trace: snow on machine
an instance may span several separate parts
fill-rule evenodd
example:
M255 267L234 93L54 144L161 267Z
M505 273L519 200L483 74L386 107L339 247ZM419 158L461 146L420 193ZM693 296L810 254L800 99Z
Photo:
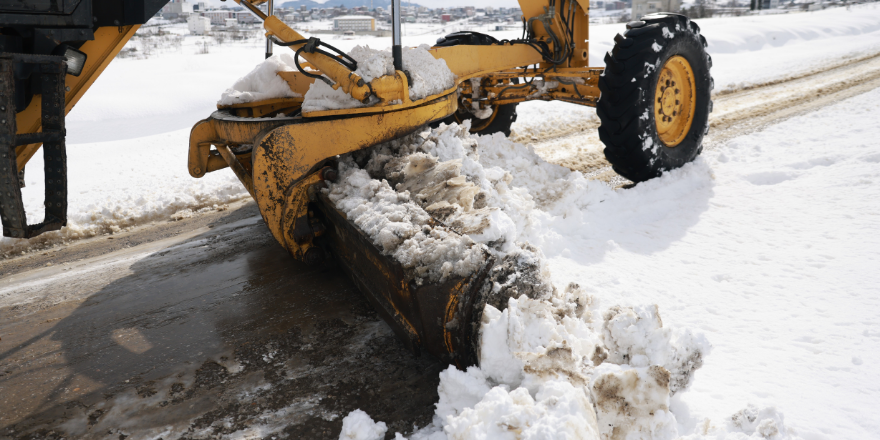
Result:
M476 32L454 32L427 49L403 48L400 37L400 0L392 1L392 52L348 55L315 37L304 37L272 14L271 2L264 13L259 1L234 0L261 20L270 44L289 48L288 62L296 68L272 71L272 81L283 80L287 88L278 97L221 100L218 110L192 128L188 152L188 172L194 178L229 167L251 194L274 238L297 260L314 265L334 258L413 352L423 350L460 367L475 364L482 312L487 303L503 309L509 297L531 293L541 281L525 250L503 253L488 251L468 238L474 222L491 222L492 210L455 166L429 160L387 161L380 174L408 196L407 203L392 200L369 221L384 221L400 213L400 229L394 234L369 232L372 223L351 221L357 207L344 207L342 190L328 190L341 175L341 159L414 134L430 124L460 122L476 134L509 133L520 101L559 100L597 108L605 156L618 174L637 183L692 161L700 152L711 109L711 61L698 25L682 14L655 13L629 23L605 58L606 68L589 67L589 3L585 0L520 0L523 17L523 38L502 41ZM136 31L163 6L166 0L81 0L0 6L0 120L0 209L4 237L29 238L65 226L67 215L64 117ZM21 199L20 172L42 145L45 160L46 218L39 225L28 225Z

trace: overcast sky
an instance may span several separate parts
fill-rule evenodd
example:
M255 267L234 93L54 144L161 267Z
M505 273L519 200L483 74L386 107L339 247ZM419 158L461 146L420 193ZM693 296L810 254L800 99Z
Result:
M446 7L451 7L470 6L481 7L490 6L497 7L501 6L506 7L519 7L518 1L514 0L418 0L413 2L431 8ZM220 0L188 0L193 3L203 1L212 6L218 7L222 6L233 7L238 5L232 0L227 0L225 3ZM328 3L333 6L333 0L313 0L322 3ZM278 6L289 0L274 0ZM408 3L404 0L400 1L405 5Z

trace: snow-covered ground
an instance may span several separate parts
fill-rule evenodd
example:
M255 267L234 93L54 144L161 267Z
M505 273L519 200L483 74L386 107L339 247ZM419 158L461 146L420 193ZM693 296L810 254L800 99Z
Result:
M877 397L880 390L880 211L880 125L880 91L876 90L811 114L795 118L757 133L736 138L685 167L628 190L615 190L571 172L558 185L564 202L554 201L555 210L535 210L543 228L527 238L547 256L554 285L578 284L605 309L614 305L657 304L666 325L703 332L714 347L688 391L673 396L670 405L680 435L739 438L765 438L727 425L730 416L752 404L777 417L781 413L791 439L863 439L880 437ZM50 243L95 234L222 205L248 196L232 173L225 170L197 180L189 177L185 168L189 127L212 111L222 92L263 58L262 41L211 45L206 55L203 37L187 37L181 46L145 59L122 59L114 61L67 119L71 225L64 231L36 240ZM713 57L716 91L730 91L802 75L825 66L880 52L880 4L810 13L699 20ZM516 133L541 132L546 125L564 126L593 116L594 110L561 103L534 102L520 105ZM39 155L28 165L25 199L32 223L42 217L42 161ZM591 27L591 64L598 66L623 24ZM378 49L388 46L388 38L329 41L346 52L361 43ZM2 238L0 253L21 252L33 244ZM408 46L434 42L440 32L406 38ZM517 37L520 32L498 32L497 38Z
M541 248L548 256L556 285L577 282L607 305L658 303L665 322L703 331L715 348L697 375L692 389L673 399L672 410L686 426L679 427L681 434L692 432L706 416L716 425L749 403L765 406L773 405L785 414L785 424L804 439L860 439L880 436L876 397L880 391L880 370L873 367L880 359L880 206L880 126L875 122L880 114L880 89L818 112L784 122L762 132L734 139L718 151L706 152L698 162L626 192L617 192L603 201L557 221Z

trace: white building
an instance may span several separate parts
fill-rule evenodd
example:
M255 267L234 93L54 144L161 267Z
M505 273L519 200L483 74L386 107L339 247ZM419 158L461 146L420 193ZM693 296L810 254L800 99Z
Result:
M679 12L681 7L681 0L632 0L632 19L638 19L649 14L659 12Z
M226 19L236 19L238 24L254 23L256 19L253 15L248 12L244 11L218 10L211 10L203 13L202 15L210 19L212 25L222 26L226 24Z
M188 28L190 33L196 35L204 35L210 32L211 28L211 22L209 18L200 16L195 14L191 14L188 19Z
M166 19L174 19L182 16L185 17L193 12L193 5L184 0L173 0L166 4L161 10L162 17Z
M357 31L376 31L375 19L373 17L365 16L350 15L348 16L339 16L334 18L334 30L339 30L344 31L348 30Z

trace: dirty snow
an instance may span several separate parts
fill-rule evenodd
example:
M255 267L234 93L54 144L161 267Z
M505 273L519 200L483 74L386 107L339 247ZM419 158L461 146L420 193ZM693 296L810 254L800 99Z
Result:
M385 254L391 255L407 269L415 271L419 279L441 282L450 276L467 276L473 273L483 261L483 249L466 236L460 235L446 228L430 226L431 217L405 193L397 193L386 182L371 179L366 172L344 161L339 164L339 183L333 185L328 196L352 223L358 226Z
M442 92L454 86L454 76L443 59L436 59L428 50L431 46L424 44L418 47L403 47L402 52L403 58L402 62L404 70L409 72L412 82L409 86L409 99L416 100ZM323 81L315 81L306 93L303 108L304 112L360 107L376 104L380 101L373 96L368 104L357 101L340 88L334 89ZM383 50L372 49L368 46L357 46L348 54L358 62L358 68L354 71L367 82L382 76L394 74L393 58L390 48Z

